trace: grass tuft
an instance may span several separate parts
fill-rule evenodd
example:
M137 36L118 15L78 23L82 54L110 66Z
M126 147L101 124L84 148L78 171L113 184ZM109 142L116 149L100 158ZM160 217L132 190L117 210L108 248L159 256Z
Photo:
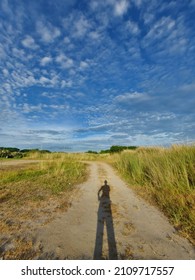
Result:
M135 151L130 152L126 151L118 155L114 155L112 159L116 168L133 187L140 194L146 199L158 205L169 218L176 228L181 231L195 243L195 146L173 146L170 148L139 148Z

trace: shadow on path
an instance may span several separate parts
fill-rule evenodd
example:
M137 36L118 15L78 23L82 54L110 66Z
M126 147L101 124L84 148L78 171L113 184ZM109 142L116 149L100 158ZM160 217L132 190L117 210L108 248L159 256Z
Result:
M110 188L105 179L104 185L102 186L98 192L99 207L98 210L97 226L96 235L96 240L93 259L98 260L104 259L102 255L103 245L104 228L106 227L107 235L108 247L109 259L112 260L116 260L118 259L117 254L116 242L115 238L113 222L111 207L110 192Z

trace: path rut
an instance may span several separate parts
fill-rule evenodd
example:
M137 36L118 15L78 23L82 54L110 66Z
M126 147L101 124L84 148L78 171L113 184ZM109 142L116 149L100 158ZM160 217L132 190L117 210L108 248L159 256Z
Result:
M79 190L73 200L72 205L67 211L59 216L49 224L43 227L36 232L36 246L42 249L38 259L146 259L195 259L195 251L193 246L185 239L179 236L175 230L170 224L165 216L158 210L144 201L144 200L136 196L134 192L117 176L112 167L105 163L97 162L88 162L90 173L88 181L78 186ZM107 216L102 219L102 209L97 194L100 187L104 184L104 180L107 180L110 187L110 197L111 203L103 211L107 208Z

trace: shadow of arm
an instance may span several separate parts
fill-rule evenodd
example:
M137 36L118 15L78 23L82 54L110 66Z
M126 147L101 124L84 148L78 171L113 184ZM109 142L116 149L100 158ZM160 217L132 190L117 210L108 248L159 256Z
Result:
M98 192L98 200L102 199L101 198L101 197L100 193L102 192L102 188L104 187L101 187Z

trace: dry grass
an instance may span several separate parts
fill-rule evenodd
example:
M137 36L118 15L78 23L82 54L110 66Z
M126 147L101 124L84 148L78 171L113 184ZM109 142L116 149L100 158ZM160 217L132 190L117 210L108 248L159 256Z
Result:
M112 156L112 162L117 169L138 193L146 199L158 206L169 218L175 227L187 237L195 244L195 146L173 146L170 148L140 148L135 151L126 151L120 154Z
M109 155L107 154L102 154L84 153L61 153L59 152L49 153L31 152L26 155L26 158L31 159L50 160L57 160L66 159L80 161L91 161L100 160L105 158Z

